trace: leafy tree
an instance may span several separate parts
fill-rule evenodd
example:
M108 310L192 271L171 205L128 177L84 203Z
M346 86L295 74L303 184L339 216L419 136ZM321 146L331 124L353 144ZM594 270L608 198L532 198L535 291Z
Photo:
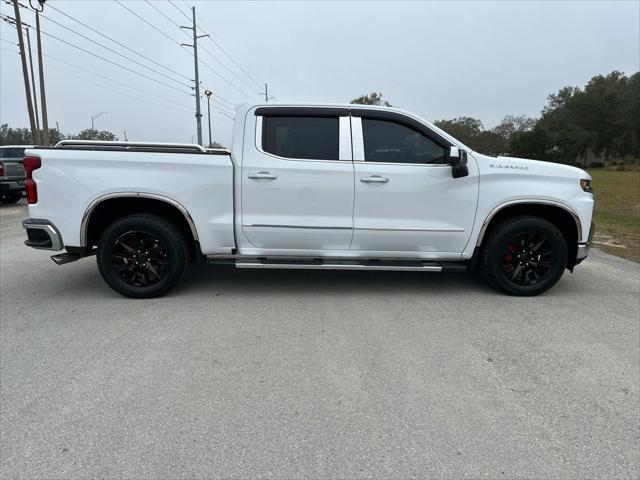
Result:
M2 124L0 127L0 145L32 145L31 130L28 128L13 128L8 126L8 124ZM59 141L65 138L65 136L59 133L57 129L49 128L49 141L51 145L55 145ZM42 130L40 132L42 136Z
M93 129L85 129L76 136L71 138L81 140L89 140L112 141L117 141L118 139L113 133L104 130L100 131Z
M391 107L394 106L387 101L383 99L382 93L378 92L373 92L368 95L363 95L355 99L354 99L349 103L353 104L370 105L379 106Z
M548 97L548 104L543 110L539 124L545 131L555 153L555 160L570 163L589 150L606 158L613 156L623 157L627 155L640 157L640 85L640 74L636 73L629 78L619 71L614 71L609 74L594 76L583 89L575 87L565 87Z
M508 140L496 130L485 130L481 121L470 117L459 117L452 120L440 120L435 122L435 125L475 150L483 153L495 155L508 153Z
M509 150L511 155L518 157L539 159L544 160L554 160L557 154L550 146L548 136L546 130L537 123L531 130L522 130L514 132L510 138Z
M469 117L459 117L452 120L441 120L434 122L434 124L449 134L473 148L474 141L483 130L484 128L482 123L480 120Z
M506 115L503 119L497 126L493 128L493 131L508 142L516 132L531 131L536 124L537 120L523 115L513 116L515 115Z

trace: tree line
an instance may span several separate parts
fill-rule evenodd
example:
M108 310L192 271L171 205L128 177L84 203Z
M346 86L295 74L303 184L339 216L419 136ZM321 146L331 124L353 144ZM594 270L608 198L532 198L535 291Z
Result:
M110 131L103 130L87 129L83 130L76 135L70 134L62 134L56 129L49 129L49 137L51 145L54 145L61 140L88 140L111 141L117 141L118 137ZM31 132L29 128L13 128L6 124L0 125L0 145L32 145ZM226 148L222 145L214 140L210 148Z
M49 128L49 135L50 143L54 145L61 140L69 139L86 140L98 140L115 141L119 139L111 132L105 130L85 129L76 135L70 134L61 134L58 129ZM0 145L32 145L31 129L27 128L13 128L6 124L0 125Z
M628 77L620 71L614 71L609 74L595 76L582 88L567 86L548 96L548 102L537 119L521 115L508 115L495 127L487 129L479 119L464 116L448 120L437 120L434 124L475 150L490 155L505 155L539 159L563 163L574 163L581 157L590 152L607 161L640 161L640 71ZM350 103L386 106L391 106L378 91L355 99Z

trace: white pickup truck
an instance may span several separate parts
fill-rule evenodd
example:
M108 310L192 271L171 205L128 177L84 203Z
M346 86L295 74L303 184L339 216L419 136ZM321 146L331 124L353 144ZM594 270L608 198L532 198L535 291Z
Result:
M66 252L51 257L60 265L95 253L101 276L116 291L129 297L146 298L165 294L181 280L190 262L202 260L241 268L399 270L431 272L479 270L493 287L513 295L536 295L548 289L587 256L593 231L591 177L581 169L553 163L479 154L431 124L408 112L389 108L348 105L253 104L242 107L236 113L231 151L204 149L198 145L63 141L51 149L29 149L24 160L29 218L23 222L29 247Z

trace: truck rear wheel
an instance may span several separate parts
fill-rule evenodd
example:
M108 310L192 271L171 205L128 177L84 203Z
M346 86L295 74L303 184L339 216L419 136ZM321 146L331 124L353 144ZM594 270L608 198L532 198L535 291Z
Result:
M105 231L99 241L97 256L97 262L101 275L110 287L120 294L133 298L150 298L162 296L169 291L182 279L188 263L189 255L185 240L179 229L173 224L156 215L138 214L125 217L111 224Z
M532 216L519 216L505 220L493 229L482 251L482 273L489 284L495 288L512 295L525 296L537 295L551 288L561 277L567 264L568 248L564 237L557 227L543 218Z

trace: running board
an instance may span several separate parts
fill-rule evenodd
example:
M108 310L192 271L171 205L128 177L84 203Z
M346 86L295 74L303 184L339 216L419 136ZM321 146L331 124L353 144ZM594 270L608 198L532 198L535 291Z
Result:
M386 264L382 262L349 263L323 262L308 262L290 263L279 261L240 261L235 261L235 267L241 269L247 269L251 268L258 269L297 269L320 270L367 270L390 271L414 271L431 272L454 271L467 271L467 265L463 263L449 262L446 264L440 264L433 262L425 262L421 263L415 262L408 263L404 265L400 264Z
M322 270L375 270L398 271L423 271L438 272L442 271L442 266L429 265L419 266L378 265L348 264L311 264L297 263L293 264L289 263L273 263L251 262L236 262L236 268L253 268L276 269L299 269Z

